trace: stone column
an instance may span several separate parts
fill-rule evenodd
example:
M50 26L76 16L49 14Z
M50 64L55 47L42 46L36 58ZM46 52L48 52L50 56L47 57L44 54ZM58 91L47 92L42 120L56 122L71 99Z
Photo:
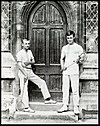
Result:
M16 25L17 35L16 48L16 55L21 49L21 43L22 43L20 35L21 31L21 23L19 21Z
M24 26L21 19L21 13L22 7L23 7L25 2L16 2L16 7L17 11L16 18L16 27L17 35L16 48L16 54L20 49L21 51L21 40L23 36L22 35L23 30Z
M21 41L22 37L22 32L24 27L23 26L21 19L21 11L23 4L20 4L23 2L18 2L14 3L16 4L16 27L15 25L16 29L16 33L17 33L16 37L16 41L15 45L16 43L15 50L15 55L14 53L15 57L15 61L16 59L16 55L21 49L22 39ZM19 85L18 70L18 65L16 61L16 64L14 68L13 69L15 72L14 71L15 75L15 81L13 85L13 94L14 96L18 96L19 94Z

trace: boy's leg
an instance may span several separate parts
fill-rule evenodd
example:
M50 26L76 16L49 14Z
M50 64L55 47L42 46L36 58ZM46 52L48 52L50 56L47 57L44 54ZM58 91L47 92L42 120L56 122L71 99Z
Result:
M29 79L30 80L33 82L40 88L43 95L44 99L46 99L50 97L51 97L51 96L48 89L45 81L35 74L33 73L31 73Z
M73 98L74 106L79 106L79 75L71 75L71 83L73 95Z
M62 89L63 95L63 106L57 111L58 113L67 112L68 111L68 107L69 97L69 75L67 75L63 74L63 85Z
M28 86L28 81L25 82L25 80L24 76L20 71L19 75L20 79L20 84L21 94L23 90L23 86L25 85L23 95L22 101L24 104L26 109L27 108L29 107L29 103L28 92L28 88L27 84Z
M63 75L63 89L62 87L63 91L62 89L63 93L63 104L64 104L68 105L69 99L69 81L70 83L69 78L70 80L69 75Z
M74 107L74 111L75 113L79 113L79 75L71 75L71 83L73 95L73 99Z

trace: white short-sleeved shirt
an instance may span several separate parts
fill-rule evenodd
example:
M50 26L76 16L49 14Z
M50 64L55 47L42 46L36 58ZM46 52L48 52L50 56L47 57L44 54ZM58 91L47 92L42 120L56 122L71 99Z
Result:
M34 57L31 51L32 50L28 50L27 52L23 49L19 51L16 56L17 60L17 62L22 62L22 63L26 62L30 62L32 59L34 62ZM31 65L26 66L30 68L31 68Z
M61 58L62 60L65 56L65 59L64 66L69 68L66 68L68 69L62 72L65 74L70 74L68 75L73 74L79 74L79 65L76 63L75 63L69 67L68 66L74 62L72 61L76 61L74 60L78 59L79 55L81 55L83 52L83 48L79 45L77 43L73 43L72 45L67 44L67 45L62 47Z

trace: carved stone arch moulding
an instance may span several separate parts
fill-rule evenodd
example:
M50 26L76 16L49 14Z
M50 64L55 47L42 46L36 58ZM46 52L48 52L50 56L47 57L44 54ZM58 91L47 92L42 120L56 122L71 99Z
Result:
M27 29L28 25L27 27L27 21L29 16L32 9L33 8L36 6L37 2L38 1L32 1L34 2L28 1L30 2L25 2L23 8L22 6L21 15L21 19L22 23L24 26L24 33L23 37L27 37Z
M75 28L76 26L76 21L75 14L72 13L75 12L77 9L77 5L76 7L77 3L73 3L74 5L72 9L72 3L69 2L71 1L56 1L58 2L51 1L51 2L56 4L60 6L59 7L63 10L64 14L67 19L66 19L65 23L67 23L67 29L65 30L72 29L73 30L77 28ZM27 22L30 14L33 9L34 8L40 3L38 1L34 1L32 2L25 2L23 8L22 6L21 15L21 19L23 24L25 28L24 31L25 29L24 33L24 37L27 37L27 29L28 25Z
M77 32L77 24L76 26L77 22L77 10L79 6L79 5L78 1L59 1L57 2L61 5L65 12L67 19L68 25L68 29L75 30L73 31Z

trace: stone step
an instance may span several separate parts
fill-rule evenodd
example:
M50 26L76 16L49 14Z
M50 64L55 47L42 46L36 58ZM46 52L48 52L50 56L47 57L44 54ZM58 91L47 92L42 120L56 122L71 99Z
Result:
M31 108L37 111L57 111L60 107L61 109L61 107L63 103L62 102L58 102L55 104L46 104L43 102L29 102ZM91 102L83 101L85 102L81 102L80 105L80 110L84 109L89 110L90 109L94 110L98 110L98 106L97 106L96 102ZM69 110L73 110L73 106L74 108L73 104L69 104Z
M57 111L62 105L62 103L60 102L55 103L57 104L46 104L43 102L31 102L29 103L31 108L37 111Z
M36 119L40 119L41 120L45 119L48 120L46 119L58 120L62 120L72 122L77 122L78 120L91 119L97 119L98 117L98 113L96 114L90 113L86 113L83 117L83 115L81 112L79 116L75 116L74 112L72 111L65 112L61 113L57 113L56 111L35 111L35 113L26 112L18 111L16 113L15 111L14 118L13 116L14 120L21 120Z
M16 112L14 116L14 117L16 120L25 119L54 119L52 120L58 119L65 120L68 121L66 120L72 121L76 121L77 120L77 116L76 118L73 112L73 111L66 112L62 113L58 113L55 111L35 111L35 113L23 112Z
M98 118L98 110L91 110L93 109L88 110L82 109L82 119L91 117L92 118Z
M35 110L35 113L24 112L20 111L16 111L14 115L14 119L18 120L27 119L58 119L70 121L76 121L77 119L77 118L74 114L73 109L72 109L70 104L69 109L69 111L67 112L61 113L57 113L57 111L62 105L62 103L61 102L56 104L45 104L42 102L30 102L30 108ZM84 119L86 118L90 119L93 118L97 118L98 114L92 113L88 113L88 112L84 115ZM2 118L7 118L9 115L9 111L4 111L6 112L2 112ZM84 108L81 108L80 111L80 117L82 120L83 116L82 109Z
M97 93L82 93L80 99L80 103L82 104L86 103L84 104L92 104L90 103L94 104L96 103L97 105L98 103L98 97ZM41 94L40 97L37 97L37 95L35 95L34 98L33 98L29 100L31 102L29 103L36 102L44 102L43 96ZM70 94L70 99L69 100L70 104L73 104L73 94ZM59 100L57 100L52 97L53 99L60 103L61 102L63 101L58 99ZM33 97L33 96L32 95L32 97Z
M81 98L88 98L93 99L94 98L98 99L98 93L81 93Z
M33 90L35 91L33 93L32 91L29 95L29 99L31 102L38 101L43 101L44 100L41 92ZM94 100L98 101L98 93L81 93L81 95L80 99L83 100L88 100L89 101ZM62 96L63 98L62 93L63 92L51 92L51 95L53 99L59 102L62 102ZM71 92L70 97L71 102L73 98L73 94Z
M78 116L75 116L73 112L74 111L70 111L62 113L58 113L55 111L35 111L35 113L25 112L20 111L16 111L13 117L14 118L10 117L10 119L19 120L26 120L31 119L29 120L34 119L39 119L40 121L44 119L48 120L46 119L59 120L64 120L70 122L74 122L78 121ZM1 119L7 119L9 116L8 111L7 111L5 116L4 117L2 114Z

